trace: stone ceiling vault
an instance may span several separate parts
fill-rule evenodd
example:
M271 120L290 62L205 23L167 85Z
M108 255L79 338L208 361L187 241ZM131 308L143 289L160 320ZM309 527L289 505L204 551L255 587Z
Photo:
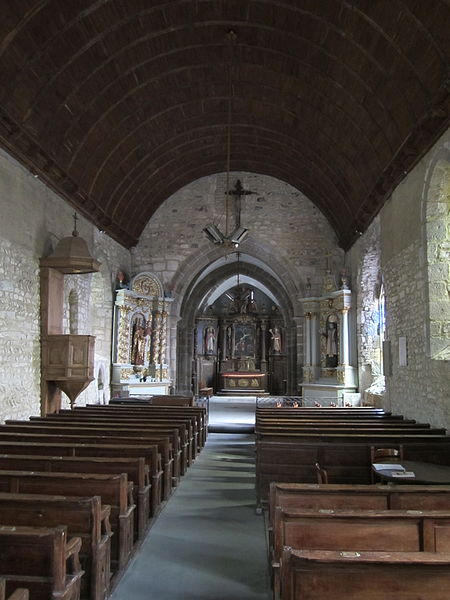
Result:
M449 106L450 6L448 0L241 0L63 0L3 0L0 24L0 144L63 196L96 225L127 247L134 246L151 215L168 196L197 178L225 170L228 96L227 74L231 49L225 33L232 27L239 37L233 47L231 169L270 175L286 181L307 195L327 217L343 248L348 248L374 217L392 190L450 123Z

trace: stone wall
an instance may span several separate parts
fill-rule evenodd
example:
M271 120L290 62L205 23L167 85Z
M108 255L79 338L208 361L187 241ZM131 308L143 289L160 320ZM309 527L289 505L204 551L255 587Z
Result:
M301 193L291 186L272 177L249 173L236 172L230 175L230 185L234 187L236 180L240 180L244 188L253 192L242 199L241 224L249 229L249 236L240 247L241 252L258 260L261 267L275 273L293 305L293 317L298 322L298 334L296 348L303 349L302 336L301 308L298 299L306 294L305 287L308 277L312 286L308 295L321 295L328 253L331 268L337 275L342 264L343 252L337 247L335 234L321 212ZM200 179L183 188L169 198L156 212L142 234L141 239L133 253L133 272L150 271L160 278L166 290L175 294L170 332L169 352L173 362L176 355L176 329L174 325L187 285L204 270L209 268L218 256L202 230L210 223L214 223L225 233L225 174L219 174ZM300 374L303 356L299 355L297 367ZM230 199L230 213L234 213L234 201ZM233 231L235 223L232 218L228 231Z
M244 188L253 192L242 199L241 224L249 229L249 239L262 245L293 273L293 280L299 282L311 278L311 295L320 294L327 252L331 252L331 262L338 273L344 253L336 246L335 234L321 212L300 192L288 184L268 176L239 172L229 175L233 186L236 180L240 179ZM133 254L133 273L148 270L154 272L162 281L166 289L170 287L177 271L191 256L205 254L212 245L201 230L212 222L216 223L221 231L225 232L225 174L219 174L197 180L174 194L158 209L145 229ZM247 241L240 247L245 253ZM234 227L234 221L230 221L230 232ZM193 273L185 273L188 278Z
M430 355L429 303L433 301L433 290L428 288L429 278L429 264L427 260L426 221L428 194L426 183L428 169L441 149L449 146L450 132L446 133L434 147L418 164L397 188L381 212L381 235L382 263L386 292L387 314L387 339L391 342L392 365L392 376L386 378L388 398L393 410L412 418L438 425L450 427L450 360L434 360ZM407 366L399 366L399 340L402 336L407 338ZM450 297L447 296L443 319L447 324L450 320ZM447 260L446 284L450 287L449 264ZM430 244L436 243L429 230Z
M40 377L39 258L49 253L61 238L71 234L73 227L72 208L4 152L0 153L0 421L11 418L25 418L40 411ZM78 222L79 233L86 241L92 253L102 264L100 273L84 276L65 276L65 294L64 331L68 333L70 326L69 311L69 298L71 290L78 296L77 323L77 333L90 333L98 336L95 355L95 374L101 370L106 391L109 383L111 347L112 295L116 273L120 269L130 272L130 253L82 218ZM78 400L79 404L98 399L97 381L93 381Z
M356 331L359 380L360 391L364 401L364 393L380 375L380 346L378 314L378 299L382 281L381 261L380 220L377 216L366 232L354 245L346 257L346 261L352 275L350 283L353 291L356 309Z

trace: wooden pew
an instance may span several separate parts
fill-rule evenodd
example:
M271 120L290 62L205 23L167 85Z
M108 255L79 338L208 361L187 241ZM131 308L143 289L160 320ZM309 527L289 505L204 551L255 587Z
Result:
M75 407L73 412L96 411L102 410L105 412L118 411L114 414L126 414L140 416L144 414L149 416L159 414L171 419L174 415L181 416L194 416L197 422L197 428L199 432L199 436L200 447L203 447L207 436L207 424L206 409L202 407L190 407L162 406L139 403L129 403L126 405L117 404L113 405L95 405L89 404L83 407ZM59 413L69 412L67 409Z
M274 521L272 563L275 599L280 597L279 584L279 572L283 549L286 545L294 549L309 550L372 551L401 552L450 552L450 511L403 511L393 510L381 511L359 510L313 510L297 509L283 510L276 507Z
M450 554L444 553L363 552L359 553L332 551L299 551L286 548L283 554L281 577L282 581L282 600L397 600L447 600L450 587Z
M114 458L121 457L136 458L143 457L149 469L151 481L151 493L150 516L155 516L161 508L161 490L162 472L160 456L156 445L133 445L119 446L115 444L95 444L75 443L70 441L62 442L29 442L22 437L21 441L7 442L0 439L0 453L17 455L32 454L40 456L74 456L86 458L94 458L101 457Z
M170 495L173 487L179 479L179 469L180 451L178 431L174 428L152 429L138 429L127 427L119 429L96 423L77 425L71 421L62 423L50 420L44 422L34 421L21 421L0 425L0 439L11 434L19 433L25 437L34 436L40 436L33 441L39 441L43 436L50 439L57 438L61 439L76 440L80 442L107 443L111 441L125 445L138 443L145 444L156 443L161 456L164 474L163 483L163 498L167 499Z
M95 445L113 444L123 449L122 456L126 456L126 447L133 445L151 446L155 443L161 456L163 473L162 484L162 499L166 501L172 492L173 458L172 449L169 437L163 434L145 434L141 436L134 435L132 431L125 436L117 435L112 432L102 432L93 428L89 433L82 427L71 431L56 431L52 433L38 433L35 427L29 433L23 431L24 426L19 426L16 431L11 427L9 431L5 430L5 426L0 426L0 450L3 444L18 438L20 432L20 439L24 442L35 442L49 444L56 442L64 442L83 443Z
M106 419L128 425L138 423L150 428L154 425L160 427L180 428L180 438L183 440L186 447L186 457L181 474L184 474L188 466L190 466L203 445L200 441L200 426L201 420L195 415L174 414L167 416L164 408L160 411L158 407L150 413L141 410L137 416L134 412L110 410L101 410L83 407L86 410L78 410L70 412L61 411L60 413L53 415L49 415L45 418L54 419L68 418L76 420L91 420L96 421Z
M59 473L0 470L0 491L12 493L29 493L51 495L63 495L88 497L96 495L101 496L101 503L110 505L111 509L110 518L111 528L113 535L111 542L111 569L113 573L124 567L129 561L133 545L133 522L135 505L132 503L131 486L125 473L111 475L76 473Z
M63 418L80 418L87 419L108 418L113 420L126 421L138 421L148 427L154 425L161 428L165 426L170 428L177 427L184 428L187 430L183 437L186 437L185 443L188 444L187 464L189 467L195 457L204 445L203 438L205 434L206 428L203 424L203 414L184 413L189 409L171 407L170 414L167 414L167 409L160 407L153 407L143 408L139 406L137 411L130 410L126 407L118 406L114 407L108 406L89 406L85 407L80 407L72 411L61 411L57 414L48 415L44 418L54 419Z
M149 478L149 470L143 457L130 458L86 457L45 456L27 455L0 454L0 470L33 471L108 474L116 474L125 473L129 481L133 482L133 502L137 508L137 519L134 519L136 539L142 539L145 535L149 524L150 514L150 492L151 486Z
M43 528L18 527L2 526L0 530L0 554L1 558L0 575L6 582L6 593L10 594L18 587L24 587L29 589L32 600L78 600L80 596L80 586L83 573L79 560L79 553L81 546L80 538L67 539L67 531L65 527Z
M311 484L272 482L270 486L270 493L268 522L269 534L273 531L275 510L307 510L311 509L318 510L360 509L377 511L390 510L450 511L450 486L398 485L377 485Z
M330 483L344 483L365 484L371 482L371 447L396 446L403 445L405 460L408 444L421 444L424 449L430 444L441 445L443 449L450 447L450 437L442 435L402 434L392 435L388 433L367 434L363 433L349 434L311 434L307 433L298 435L274 433L257 434L256 447L256 476L257 510L266 503L271 481L312 483L317 479L313 466L317 462L327 471Z
M108 597L110 582L110 559L111 531L109 519L110 506L101 504L100 496L86 497L68 497L48 495L0 493L0 526L41 527L56 527L63 524L67 527L68 537L77 537L81 539L81 545L79 556L84 574L81 581L81 598L88 600L104 600Z
M29 593L28 589L22 588L18 588L6 597L6 583L4 579L0 578L0 600L29 600Z
M202 407L185 407L149 405L140 403L130 404L126 405L110 405L102 406L89 404L83 407L75 407L73 412L98 411L102 410L106 413L111 413L125 415L125 414L138 416L145 415L151 416L154 415L160 415L170 419L177 416L194 417L196 421L199 435L199 448L203 447L207 436L207 424L206 409ZM59 413L69 412L67 409Z
M40 417L30 417L30 421L6 421L6 425L36 424L44 428L48 426L60 426L85 427L88 431L92 428L102 427L119 435L126 435L131 429L137 437L139 431L146 435L153 432L171 432L178 431L178 436L173 433L172 445L174 454L178 455L173 464L174 476L174 484L176 485L181 475L184 475L192 461L193 435L191 425L188 419L184 421L178 420L169 424L168 420L156 419L151 422L128 417L119 418L103 414L95 415L80 414L72 412L71 414L54 414L54 416Z
M155 395L148 397L140 398L135 396L133 397L123 397L110 399L109 404L112 405L126 405L136 403L164 406L182 406L189 407L193 406L194 400L194 396L192 395L187 396L177 395Z
M186 457L181 474L184 474L204 445L201 441L201 420L195 415L173 414L167 415L164 408L154 407L150 414L148 411L140 410L137 416L134 412L122 411L116 411L113 406L112 410L106 410L104 411L92 408L88 408L84 411L78 410L73 413L71 418L78 419L108 419L125 423L132 423L139 422L151 428L154 423L161 427L180 427L180 433L183 428L187 431L183 436L186 448ZM68 413L64 414L60 413L61 416L67 417Z
M398 435L418 435L441 436L446 434L446 428L435 428L416 426L400 425L395 427L379 425L370 426L361 425L357 423L350 425L343 423L337 423L333 425L309 424L295 424L259 425L255 430L256 435L263 435L267 433L270 435L291 435L299 436L311 434L322 435L345 435L360 434L371 435L386 434L392 437Z

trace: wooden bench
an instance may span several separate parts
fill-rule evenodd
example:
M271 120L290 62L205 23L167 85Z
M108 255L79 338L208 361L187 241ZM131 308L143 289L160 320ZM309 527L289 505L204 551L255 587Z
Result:
M22 438L20 442L6 442L0 439L0 453L17 455L32 454L40 456L74 456L86 458L95 458L100 457L115 458L120 457L136 458L143 457L149 469L151 484L150 516L156 516L161 507L161 492L162 472L160 456L156 445L127 445L122 447L115 444L91 444L67 442L37 442L27 441Z
M142 539L145 535L149 524L150 514L150 492L151 486L149 478L149 470L143 457L130 458L84 457L47 456L0 454L0 470L33 471L61 472L80 473L111 474L126 473L128 480L133 482L133 501L137 509L137 519L134 519L135 525L135 534L137 539Z
M0 600L29 600L29 593L28 589L22 588L18 588L6 597L6 584L5 580L0 578Z
M157 419L150 421L134 419L129 417L121 419L107 415L91 415L76 413L60 415L56 413L54 417L31 417L29 421L6 421L6 425L22 425L30 424L40 426L42 431L51 431L45 427L84 427L88 433L93 428L104 428L113 435L126 435L133 430L132 436L138 436L140 431L143 436L154 433L168 433L171 437L173 452L176 458L173 463L173 469L174 485L176 485L192 461L193 434L191 424L187 419L184 421L178 420L171 423L167 420Z
M61 495L91 497L96 495L101 497L102 504L107 504L111 506L110 521L113 535L111 541L111 571L114 573L123 568L129 561L133 545L133 522L135 506L132 502L132 483L129 483L125 473L111 475L76 473L59 473L0 470L0 491L12 493L29 493L51 495Z
M0 525L34 527L56 527L63 524L67 527L68 537L78 537L82 540L79 556L84 574L81 581L81 598L88 600L104 600L108 597L110 582L110 559L111 531L109 519L110 513L110 506L101 504L100 496L86 497L70 497L30 494L0 493Z
M450 552L450 510L425 512L421 511L402 511L394 510L380 511L358 510L313 510L297 509L283 510L276 507L274 521L272 563L275 599L280 597L279 567L282 560L282 554L284 546L304 550L378 551L401 552Z
M181 472L182 476L186 471L187 467L191 465L196 456L203 446L200 442L200 429L197 421L196 415L191 415L175 414L167 416L163 408L161 412L157 409L150 414L141 410L137 416L132 412L124 411L106 410L104 411L90 408L83 411L73 411L72 414L68 413L60 413L53 416L49 415L46 418L53 420L59 420L64 418L69 419L86 421L90 420L94 422L106 420L119 423L124 426L134 426L137 424L148 428L159 427L179 428L180 434L180 438L183 443L183 454L186 455L182 465Z
M203 447L207 436L207 426L206 409L201 407L194 407L160 406L141 403L129 403L125 405L118 404L101 406L89 404L83 407L75 407L73 412L98 411L110 412L112 414L134 415L140 418L141 415L147 415L150 417L158 414L170 419L175 415L179 416L192 417L196 419L199 436L200 447ZM66 409L59 413L71 412ZM112 411L116 411L114 414Z
M359 553L332 551L299 551L286 548L283 554L281 575L282 585L282 600L390 600L399 599L447 600L450 587L450 553L409 553L363 552Z
M79 560L79 553L81 546L81 539L76 537L68 540L66 527L61 526L50 528L37 528L0 526L0 554L1 558L0 575L6 582L6 593L10 594L18 587L24 587L28 589L32 600L78 600L80 596L80 586L83 573Z
M315 463L319 463L327 472L330 483L341 483L364 484L371 482L371 447L393 446L402 445L407 458L407 449L409 444L422 445L424 449L430 444L440 445L444 448L450 448L450 437L442 435L402 434L392 435L387 433L365 434L314 434L286 435L269 432L257 435L256 448L256 488L258 509L266 503L271 481L312 483L316 480Z
M81 427L70 432L55 431L54 433L38 433L38 428L34 427L36 433L20 431L21 425L17 433L12 429L5 431L5 426L0 426L0 450L6 444L13 440L17 440L19 431L21 441L26 442L34 442L48 444L59 442L65 442L82 443L94 445L99 445L112 444L122 449L122 456L126 456L126 452L125 448L131 445L138 445L147 446L156 445L161 456L161 460L163 473L162 482L162 499L167 500L172 491L173 459L172 448L169 438L163 434L152 434L141 436L136 436L132 433L126 436L122 436L114 435L114 432L104 434L100 431L87 433Z
M184 406L188 407L193 406L194 397L191 395L187 396L165 395L157 395L143 398L135 397L123 397L110 399L109 404L112 405L119 405L117 404L125 405L138 403L143 404L166 406Z
M25 439L32 441L72 440L87 443L115 443L123 445L136 444L156 444L161 455L163 471L163 486L162 495L165 500L170 496L172 489L179 477L174 478L174 472L179 473L179 438L177 430L165 428L160 431L129 428L117 429L95 424L89 425L71 425L70 420L67 424L50 421L43 423L35 421L23 421L19 425L13 424L0 425L0 440L14 437L17 432Z
M189 416L177 415L168 417L163 414L148 415L144 412L140 412L136 415L125 412L124 413L113 411L98 411L94 409L88 409L85 411L74 411L75 414L69 415L66 413L52 417L48 416L48 420L57 420L61 421L63 419L76 421L102 423L106 420L117 423L124 427L133 427L140 426L149 429L170 429L174 428L179 430L181 456L179 469L181 476L185 473L203 446L200 443L200 432L197 426L197 422L194 415Z

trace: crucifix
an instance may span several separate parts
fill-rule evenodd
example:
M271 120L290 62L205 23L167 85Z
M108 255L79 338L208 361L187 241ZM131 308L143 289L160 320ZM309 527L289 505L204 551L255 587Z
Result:
M241 198L246 195L255 194L255 192L249 190L245 190L242 185L240 180L238 179L233 189L226 191L227 195L234 196L236 200L235 207L235 213L236 227L240 227L241 213Z

